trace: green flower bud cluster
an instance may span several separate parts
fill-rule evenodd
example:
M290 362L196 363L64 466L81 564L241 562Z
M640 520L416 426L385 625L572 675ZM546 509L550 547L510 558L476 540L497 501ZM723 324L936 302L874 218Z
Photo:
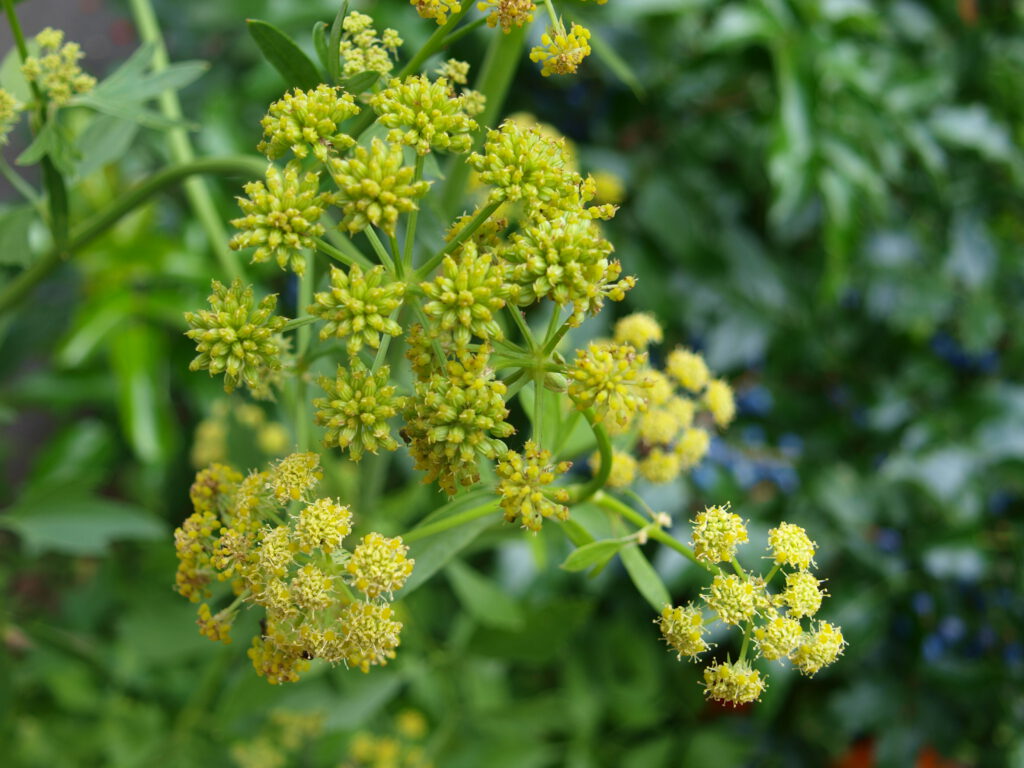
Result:
M330 154L346 151L355 143L351 137L340 131L340 124L360 111L352 95L337 88L322 84L313 89L306 91L296 88L271 105L261 124L263 128L263 140L256 148L271 160L280 157L290 150L297 158L306 158L311 151L317 160L324 162Z
M190 364L190 370L208 370L211 375L225 374L225 391L230 392L243 383L252 389L259 388L267 370L274 371L281 367L280 354L281 346L273 336L282 330L287 320L274 314L277 300L276 294L267 296L256 306L252 286L244 287L237 278L229 288L214 280L209 300L210 309L186 313L185 318L192 329L185 334L196 342L198 355Z
M83 72L78 63L84 56L79 44L72 42L64 43L64 32L47 26L34 39L40 49L40 56L27 56L20 70L26 79L34 82L39 89L45 93L50 102L58 106L64 105L76 94L87 93L96 86L96 78Z
M402 45L403 41L396 30L388 28L379 37L377 31L373 26L373 19L367 15L352 10L343 21L343 34L339 47L339 53L343 61L342 72L343 77L351 77L365 71L376 72L386 78L392 71L398 48Z
M572 168L565 140L548 137L536 126L527 126L508 119L498 129L488 131L483 153L472 153L467 160L478 174L480 182L492 187L488 198L493 202L514 202L523 200L532 205L549 204L561 204L578 198L578 192L574 192L574 186L580 182L580 177Z
M424 282L420 286L427 300L422 309L427 317L437 321L436 330L445 338L452 341L456 349L466 349L474 335L484 340L502 340L505 336L494 315L505 306L507 297L514 293L514 287L507 284L507 267L504 261L497 260L489 253L480 251L472 240L463 244L456 256L447 256L443 261L441 273L432 282Z
M704 639L714 621L741 628L746 636L752 639L756 657L772 661L787 659L804 674L812 675L836 660L846 644L839 627L824 621L804 627L801 620L813 617L820 607L823 595L819 582L806 568L813 560L814 544L801 527L785 522L769 532L769 546L775 565L766 578L745 573L736 560L736 548L749 538L743 520L724 506L706 508L695 517L692 530L694 554L713 574L712 582L702 597L707 613L693 602L680 607L666 606L656 622L669 646L681 658L685 656L694 661L711 646ZM713 662L704 672L705 693L708 698L737 705L757 700L765 688L765 680L746 657L747 650L745 642L740 659L734 662ZM779 593L769 593L768 585L783 566L795 566L798 570L784 572L785 586ZM717 563L730 563L737 573L724 573Z
M397 450L398 444L391 434L389 422L403 408L404 398L396 395L396 386L389 384L390 370L387 365L371 373L355 357L347 369L339 365L336 378L320 377L319 384L327 396L313 400L316 410L316 423L326 427L324 446L348 449L351 460L359 462L365 450L376 454L380 448L390 451Z
M567 391L579 409L593 408L600 421L608 420L621 425L627 424L638 413L647 409L644 391L649 385L641 374L647 359L647 354L627 345L592 342L584 349L577 350L577 357L569 372L570 383Z
M6 89L0 88L0 148L8 143L8 136L20 118L20 114L24 109L24 105L20 102L9 92Z
M506 522L519 522L525 529L535 532L539 531L545 518L563 521L569 518L569 509L565 504L570 499L566 489L546 490L558 477L569 470L571 462L552 463L551 451L541 449L535 441L526 442L523 453L508 451L497 464L496 471L499 479L497 489Z
M401 146L387 143L375 138L369 148L356 146L352 156L344 158L330 158L327 167L338 189L328 197L333 204L341 208L343 215L341 226L354 234L371 225L378 227L389 234L395 234L398 215L418 209L416 201L427 193L431 183L414 179L414 168L405 165Z
M231 249L255 248L252 259L253 263L265 262L273 258L282 269L290 268L298 275L304 274L307 261L301 249L315 248L315 239L324 233L324 227L318 221L323 212L324 201L319 191L319 174L315 172L301 174L297 162L290 162L283 171L272 165L268 166L265 182L257 181L246 184L244 188L247 198L238 198L239 206L245 215L232 221L232 225L241 231L230 240Z
M379 347L381 335L400 336L403 330L391 316L402 304L406 288L403 282L389 281L387 272L380 264L365 272L355 264L347 271L332 266L329 289L314 295L314 302L307 311L327 321L320 331L320 339L335 337L348 339L347 349L350 356L355 356L365 344L375 349Z
M432 151L467 153L472 146L472 132L477 131L477 124L465 111L463 96L454 95L448 79L442 77L433 82L427 76L413 75L402 80L392 79L386 88L372 97L370 104L378 115L381 124L391 129L387 137L390 142L412 147L422 156Z
M480 479L476 460L481 456L493 460L505 454L507 447L502 440L514 433L514 429L506 420L508 413L504 398L506 386L494 378L494 371L487 367L489 353L485 350L476 355L463 354L456 360L448 361L444 374L437 372L416 382L415 395L406 404L406 425L403 431L417 468L427 473L424 482L438 481L442 489L450 495L454 495L459 485L471 485Z
M243 606L263 611L261 633L254 638L248 654L257 672L271 683L295 682L314 658L366 670L394 658L402 626L388 601L405 583L415 566L401 540L370 532L349 553L343 545L353 526L350 509L331 498L313 498L312 494L322 474L316 453L290 455L267 470L246 477L221 464L199 473L192 492L196 510L174 534L179 563L176 581L178 591L195 602L212 597L212 585L218 581L230 581L235 600L215 613L207 602L200 604L197 622L203 635L220 642L231 642L230 631Z

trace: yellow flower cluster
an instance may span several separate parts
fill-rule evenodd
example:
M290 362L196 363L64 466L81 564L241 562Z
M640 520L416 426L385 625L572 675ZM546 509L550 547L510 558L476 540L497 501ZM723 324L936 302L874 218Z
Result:
M216 613L206 601L200 604L197 621L201 634L215 641L229 642L232 625L243 605L258 607L264 612L260 635L254 637L249 655L257 672L272 683L295 682L314 658L367 670L394 657L402 627L388 601L405 583L415 566L401 540L369 532L349 554L342 547L353 526L349 508L330 498L314 498L312 493L323 474L316 453L297 453L282 459L265 472L254 473L245 478L232 468L217 464L199 473L191 491L195 511L174 534L179 563L175 589L194 602L213 597L213 584L230 580L235 599ZM363 594L361 599L352 596L352 588Z
M747 640L753 640L754 656L770 661L788 660L804 674L812 675L835 661L842 652L846 643L838 626L822 621L805 628L801 621L816 614L825 595L817 578L804 568L813 561L813 544L803 529L791 523L783 523L769 533L769 550L773 553L775 565L766 578L749 574L742 569L735 557L737 545L748 540L747 531L740 517L728 511L727 505L705 509L694 518L692 531L695 560L704 564L713 575L710 587L701 595L707 612L694 602L676 607L666 605L657 621L665 640L681 659L684 655L693 660L710 647L703 639L712 621L741 628L745 638L739 659L735 662L714 662L704 670L705 695L711 699L737 705L757 700L765 687L765 680L747 657ZM784 573L784 588L775 594L769 591L769 584L784 566L797 567ZM716 564L728 561L736 573L726 573Z
M499 479L497 490L506 521L512 523L519 522L523 528L535 532L539 531L545 518L567 520L570 510L564 504L570 499L565 489L548 489L558 476L568 471L571 466L570 462L552 463L551 451L543 450L533 441L527 441L522 454L511 450L499 461L496 470Z
M271 105L261 123L265 138L256 148L270 159L282 156L289 150L298 158L306 158L311 151L316 158L323 163L331 153L345 151L354 144L354 139L339 130L340 124L360 111L352 96L341 89L322 84L306 92L297 88L285 94L283 98Z
M589 42L591 35L589 30L573 22L569 30L560 22L549 30L541 38L541 45L533 48L530 53L531 61L542 64L541 74L546 77L555 74L574 74L582 62L591 52Z
M22 74L29 80L34 82L46 95L50 102L58 106L64 105L76 94L85 93L92 90L96 84L95 78L83 72L78 63L85 56L78 43L70 42L64 43L64 32L47 26L34 38L40 50L40 56L27 56L21 68Z
M343 34L339 47L339 53L343 61L342 72L343 77L351 77L365 71L376 72L386 78L392 72L397 49L404 43L396 30L388 28L380 36L373 25L373 19L367 15L352 10L343 21Z
M19 102L12 94L5 89L0 88L0 147L7 144L9 135L20 118L20 113L24 110L24 105Z

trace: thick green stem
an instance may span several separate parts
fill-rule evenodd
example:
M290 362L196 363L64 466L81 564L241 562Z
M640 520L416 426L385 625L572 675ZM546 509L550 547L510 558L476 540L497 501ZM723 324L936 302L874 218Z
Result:
M443 532L491 514L498 510L500 504L496 499L484 504L428 524L416 528L402 536L404 543L409 544Z
M492 202L484 206L470 222L458 232L456 236L440 251L415 272L415 280L419 281L427 278L436 267L441 264L445 256L453 252L479 228L500 206L501 202Z
M600 467L590 481L573 489L570 504L578 504L589 499L599 492L606 484L610 474L613 460L611 443L606 432L597 422L596 416L592 409L585 409L583 413L595 436L600 456Z
M264 169L264 162L255 158L238 156L232 157L203 159L165 167L125 193L106 208L72 230L64 252L68 254L80 249L104 233L119 220L162 190L192 176L199 174L234 175L249 175L256 165ZM55 245L43 254L33 265L16 276L0 293L0 315L9 310L20 301L61 262L62 251Z
M308 387L305 371L297 377L297 394L295 406L296 436L299 451L309 451L312 447L311 420L309 412ZM315 261L311 259L299 281L298 310L303 311L312 303L315 280ZM312 336L312 325L306 324L299 327L297 333L297 351L300 359L306 359Z
M282 330L284 332L299 329L316 322L322 318L315 316L303 316L288 321L284 326Z
M244 271L238 259L234 257L228 245L228 235L221 217L218 213L206 181L200 178L191 178L184 185L189 204L204 230L222 270L229 278L244 278ZM150 0L129 0L141 41L156 45L151 67L155 74L168 69L169 59L159 25ZM196 157L186 127L176 126L166 131L166 140L172 160L177 163L191 162ZM184 117L177 93L172 90L165 90L158 98L161 113L169 119L179 121ZM265 167L259 174L265 173Z
M367 227L363 231L381 262L390 272L395 273L396 271L395 265L372 225Z

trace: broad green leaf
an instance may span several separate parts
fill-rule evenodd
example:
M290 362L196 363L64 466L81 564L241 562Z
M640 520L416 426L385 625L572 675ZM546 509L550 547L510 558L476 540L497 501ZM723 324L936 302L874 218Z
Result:
M78 139L78 154L82 159L75 170L79 179L85 178L104 167L121 159L138 133L139 123L106 114L96 114Z
M169 90L178 91L198 79L209 69L209 63L201 61L188 61L171 64L161 71L129 77L111 77L99 84L91 93L92 97L119 102L143 102L152 99Z
M30 247L29 238L29 231L36 214L32 206L26 204L8 208L0 212L0 265L19 266L28 266L33 262L35 257Z
M167 531L163 522L140 507L106 498L70 495L62 488L42 498L36 495L26 497L19 506L0 515L0 526L16 532L30 553L54 552L80 556L98 556L104 554L113 542L125 540L156 540L167 536Z
M618 553L625 545L624 541L616 539L606 539L587 544L574 550L561 565L562 569L573 572L583 571L592 566L602 566Z
M21 60L17 49L13 44L8 52L0 65L0 87L4 88L23 104L28 103L33 97L29 84L21 72ZM37 53L38 49L34 42L29 42L29 50L31 54Z
M467 612L484 625L512 630L517 630L522 627L524 619L523 613L517 601L504 592L499 586L473 569L456 559L447 566L446 571L450 584Z
M118 409L123 430L136 455L146 463L165 464L174 448L174 433L172 429L172 411L169 394L167 359L163 337L146 325L129 325L113 336L110 351L118 392Z
M29 490L71 486L88 489L95 488L103 479L116 452L115 440L108 425L96 418L85 418L70 425L49 442L34 462L26 484Z
M138 101L97 97L92 92L76 97L76 104L89 107L99 112L157 130L165 130L176 127L195 128L194 124L181 120L168 118L159 113L144 107Z
M58 348L55 355L58 365L67 368L77 368L89 358L115 328L121 326L130 319L136 304L135 296L130 293L119 293L112 296L104 296L103 301L91 301L82 306L68 335Z
M632 543L620 550L620 557L631 579L641 594L656 611L660 612L667 604L671 604L671 597L662 580L637 544Z
M276 27L264 21L256 19L247 19L247 25L250 33L266 59L284 78L289 87L298 87L304 90L315 88L323 80L315 66L292 39Z

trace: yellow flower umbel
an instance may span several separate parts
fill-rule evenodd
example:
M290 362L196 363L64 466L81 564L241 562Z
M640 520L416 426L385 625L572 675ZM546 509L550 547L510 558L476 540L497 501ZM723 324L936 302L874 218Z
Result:
M507 35L514 26L519 27L533 21L533 16L536 6L533 0L482 0L476 4L479 11L488 12L487 23L491 28L500 24L503 32Z
M377 31L373 26L373 19L369 16L352 10L343 21L343 35L339 47L339 53L343 61L342 76L348 78L365 71L377 72L384 77L389 76L394 66L394 59L397 55L397 49L404 43L396 30L388 28L379 37Z
M446 256L442 265L442 271L434 280L420 285L426 300L423 310L427 317L436 321L435 331L440 331L440 335L451 339L457 349L466 349L474 335L485 341L504 339L504 334L494 315L503 308L511 290L506 286L507 269L504 261L494 259L490 253L480 252L473 241L462 244L457 257Z
M541 45L533 48L530 53L531 61L542 64L541 74L546 77L555 74L572 74L576 72L580 64L592 51L589 44L590 34L589 30L573 22L568 33L560 20L541 37Z
M72 42L64 43L64 32L47 27L34 38L40 49L40 56L27 56L21 68L22 74L29 80L34 82L46 95L50 102L58 106L66 104L74 95L90 91L96 86L96 79L82 71L78 63L84 56L79 44Z
M460 153L468 152L472 145L472 132L477 131L477 124L465 111L462 96L454 95L448 80L442 77L435 81L421 75L413 75L402 80L392 79L386 88L372 98L370 104L378 115L381 124L391 129L387 135L390 142L413 147L420 156L433 151Z
M401 537L387 538L377 533L368 533L354 550L346 566L346 570L353 586L371 600L385 595L390 595L402 587L412 572L415 561L407 558L408 547L403 544Z
M802 638L802 629L798 620L777 615L765 624L754 629L754 639L759 655L763 658L770 660L776 660L788 657L794 650Z
M728 511L728 505L709 507L697 514L693 522L693 545L694 553L698 560L711 564L731 561L735 555L739 544L748 541L748 533L742 519L737 515Z
M631 346L625 345L590 343L586 349L577 350L577 358L569 373L570 382L568 392L579 409L593 408L600 422L606 419L626 425L638 412L646 410L644 395L645 382L641 375L641 369L646 360L646 353L639 353Z
M395 234L398 215L418 209L416 200L424 196L431 185L427 182L414 180L414 167L404 165L403 153L400 145L391 145L374 138L369 149L357 145L352 156L345 158L331 158L328 162L328 169L338 188L328 199L342 210L343 216L340 226L354 234L372 225L390 234Z
M347 666L357 668L367 674L371 666L384 665L396 655L395 650L400 642L399 637L403 624L393 619L394 610L390 605L356 601L347 606L341 616L341 629L336 633L337 637L325 647L325 658L344 662Z
M541 529L544 518L568 520L569 510L564 504L569 500L568 490L562 489L546 492L546 487L552 484L558 476L565 473L571 466L571 462L552 463L551 451L543 450L533 441L527 441L522 454L511 450L497 463L496 471L499 479L497 490L501 499L500 503L506 521L511 523L520 522L525 529L536 532Z
M340 131L339 126L345 120L359 113L359 109L352 96L341 89L322 84L307 92L296 88L270 106L267 114L261 122L263 129L263 140L256 148L270 159L278 158L290 150L297 158L305 158L311 152L317 160L324 162L330 154L345 151L355 143L351 137Z
M709 382L703 398L704 403L712 415L717 425L721 427L727 427L732 421L735 415L736 408L731 387L724 380L714 379Z
M487 350L477 355L464 354L457 360L447 362L444 373L436 372L416 382L414 396L407 401L405 435L417 468L427 473L424 482L438 480L440 487L450 495L454 495L458 485L471 485L479 480L477 462L479 455L492 460L508 451L502 440L514 433L514 429L506 420L508 413L504 398L506 387L502 382L494 380L494 372L487 365Z
M743 662L716 663L706 668L704 672L705 695L710 699L736 706L759 700L761 694L765 688L765 683L759 672Z
M654 620L658 625L665 640L672 650L676 652L679 659L685 656L693 660L710 648L704 637L707 632L700 609L692 604L680 607L665 606L659 619Z
M340 548L345 537L351 532L352 516L348 506L344 506L329 498L321 498L305 506L295 518L294 539L300 552L311 555L317 548L329 556Z
M663 331L660 324L650 313L638 312L623 317L616 323L614 331L614 339L616 343L629 344L640 350L646 350L651 343L660 343L663 339Z
M460 10L461 0L410 0L410 4L414 6L421 17L435 20L439 26L447 23L449 13L456 13Z
M323 475L318 455L312 452L293 453L273 465L265 485L279 505L303 499L310 490L315 487Z
M8 136L20 118L20 114L24 107L11 93L0 87L0 148L8 143Z
M388 421L395 416L402 407L403 399L396 396L396 387L389 383L390 369L386 365L373 374L354 358L348 370L339 365L336 378L320 377L319 384L328 396L313 400L316 411L316 423L327 428L324 437L324 445L349 450L350 459L359 462L365 450L375 454L382 448L391 452L398 448L398 443L392 436Z
M706 430L696 427L685 430L682 436L675 446L675 453L679 457L684 469L688 469L698 465L707 453L710 446L710 435Z
M301 174L298 162L292 161L281 171L273 165L268 167L265 182L257 181L246 184L244 188L247 198L238 197L239 206L245 215L232 221L232 225L240 230L230 241L230 247L235 250L256 247L252 259L253 263L265 262L273 258L282 269L288 268L302 276L306 266L306 258L302 250L315 248L315 239L324 233L324 227L319 222L324 202L319 192L319 174L314 172Z
M814 616L820 608L824 594L820 587L820 581L812 574L806 571L798 571L786 574L786 585L785 589L778 598L779 603L788 607L789 615L797 618Z
M831 664L841 655L846 643L839 628L827 622L820 622L816 630L812 633L805 633L791 657L795 666L804 674L812 675Z
M678 348L668 354L666 362L666 370L685 388L695 393L703 389L709 380L710 376L707 365L702 356L689 350Z
M666 451L659 447L654 447L639 463L638 468L642 476L652 483L661 484L669 483L678 477L682 469L681 463L678 456L671 451Z
M572 170L564 140L547 137L537 126L525 126L507 119L498 129L488 131L483 153L473 153L467 160L477 173L481 183L492 187L488 197L491 202L514 202L522 200L534 205L542 203L560 203L572 198L579 176Z
M752 619L758 611L758 606L763 598L763 590L751 579L734 574L718 574L714 578L708 592L704 594L705 601L723 623L731 625L738 625Z
M611 467L606 486L610 488L624 488L632 485L635 479L637 470L637 461L632 455L619 451L613 451ZM594 453L590 460L591 469L595 474L600 471L601 463L600 453Z
M776 565L786 565L800 569L805 570L812 565L815 552L815 542L811 541L805 530L801 526L785 522L769 531L768 543Z
M196 342L198 355L190 364L190 370L208 370L211 375L224 374L225 391L230 392L242 382L252 389L261 386L265 370L280 369L280 346L272 336L281 331L287 320L274 314L277 299L276 295L267 296L255 307L252 286L244 287L237 278L229 288L215 280L212 284L213 293L209 298L210 309L185 313L185 319L192 328L185 334Z
M378 265L365 272L355 263L347 272L332 265L329 290L314 294L314 303L306 310L326 321L319 334L321 339L335 338L348 338L347 349L350 356L356 355L365 344L375 349L379 348L381 335L400 336L403 328L390 316L402 305L406 288L405 283L388 280L388 274L383 266Z

